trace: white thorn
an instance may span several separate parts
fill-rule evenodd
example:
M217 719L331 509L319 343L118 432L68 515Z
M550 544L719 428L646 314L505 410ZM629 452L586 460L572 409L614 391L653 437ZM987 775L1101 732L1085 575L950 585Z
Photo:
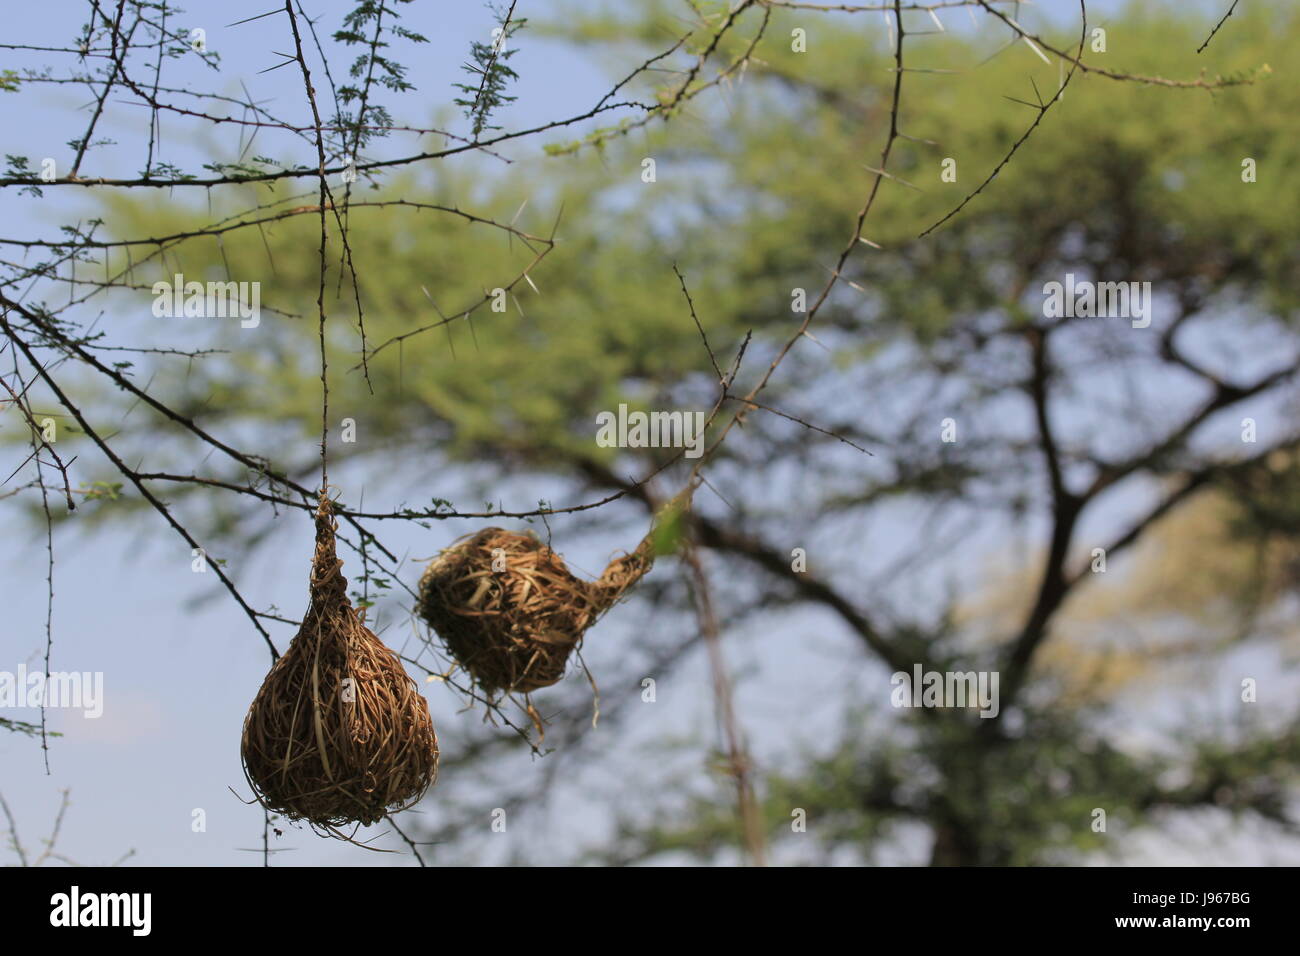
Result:
M1022 38L1042 60L1049 65L1051 61L1033 41L1026 35Z

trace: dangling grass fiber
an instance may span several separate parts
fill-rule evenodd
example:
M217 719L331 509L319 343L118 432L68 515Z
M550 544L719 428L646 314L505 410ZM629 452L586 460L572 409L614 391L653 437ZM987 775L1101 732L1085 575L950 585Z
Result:
M312 565L309 608L288 650L271 668L249 710L243 729L242 754L246 777L260 801L268 810L330 830L351 823L371 824L418 801L436 778L439 749L426 702L396 656L364 624L349 602L335 544L335 526L328 497L323 494L316 516L316 548Z

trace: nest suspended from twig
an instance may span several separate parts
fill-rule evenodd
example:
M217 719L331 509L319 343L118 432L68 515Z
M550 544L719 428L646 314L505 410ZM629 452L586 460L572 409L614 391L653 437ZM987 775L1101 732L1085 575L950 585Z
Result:
M656 533L653 529L632 552L613 559L598 580L590 583L571 574L561 557L535 535L490 527L456 541L428 565L419 584L418 613L438 634L450 653L484 691L514 691L526 693L555 684L562 678L571 652L579 645L587 629L651 569L656 555Z
M316 516L316 548L312 566L309 608L289 649L271 668L249 710L243 729L242 754L246 775L260 802L269 810L328 829L351 823L370 824L419 800L436 777L439 751L427 703L397 657L364 624L349 602L336 548L330 501L324 494Z

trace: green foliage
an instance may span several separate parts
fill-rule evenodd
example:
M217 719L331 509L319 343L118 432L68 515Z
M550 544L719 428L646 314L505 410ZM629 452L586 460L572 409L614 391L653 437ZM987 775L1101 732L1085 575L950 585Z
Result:
M472 122L473 135L477 140L484 131L501 128L490 124L489 119L494 110L516 100L516 96L505 92L511 82L518 79L518 74L507 64L518 50L506 46L515 33L527 24L527 18L512 18L507 9L492 6L499 26L494 30L493 43L471 42L472 63L464 64L463 69L471 75L479 78L476 84L453 84L455 88L466 94L468 98L458 98L453 101L464 108L466 115Z
M4 175L10 177L33 177L37 176L37 171L29 167L29 157L5 153L6 166ZM38 198L42 197L43 191L34 185L25 187L19 190L19 195L26 194Z
M25 721L14 720L0 717L0 727L7 731L36 738L42 737L42 729L40 725ZM59 737L63 736L62 732L46 731L43 733L47 737Z
M685 535L686 526L684 513L680 503L672 502L658 515L653 530L652 540L655 556L662 556L676 553Z
M362 0L344 17L343 28L333 33L333 39L347 46L359 46L364 48L349 67L349 75L355 82L342 84L336 91L338 104L356 104L356 110L338 109L333 124L343 130L344 150L354 157L372 141L386 136L393 120L386 107L372 99L375 84L396 94L416 89L406 78L406 67L398 60L384 53L391 46L383 37L388 34L415 44L428 43L427 38L398 24L401 15L396 6L391 6L383 0ZM412 0L393 0L398 5Z
M123 483L117 482L95 481L88 487L77 488L77 493L82 495L84 501L117 501L121 496Z

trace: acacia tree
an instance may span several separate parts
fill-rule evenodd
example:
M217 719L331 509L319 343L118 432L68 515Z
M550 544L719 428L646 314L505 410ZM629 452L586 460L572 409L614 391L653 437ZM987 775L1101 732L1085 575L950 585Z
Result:
M703 556L648 581L633 599L656 606L656 631L616 654L590 649L604 727L628 725L645 674L662 681L709 646L732 801L690 775L666 806L637 807L596 857L624 862L675 849L710 857L739 842L757 859L800 809L827 850L852 845L867 858L908 822L927 828L933 863L1024 863L1106 843L1089 814L1098 807L1137 827L1159 806L1231 805L1284 821L1295 761L1293 738L1251 724L1237 741L1216 729L1161 758L1127 752L1103 732L1109 696L1088 683L1106 649L1061 636L1099 588L1093 548L1113 561L1212 492L1227 510L1212 525L1274 549L1293 528L1275 512L1294 478L1296 435L1278 423L1228 451L1222 417L1293 400L1294 303L1284 281L1296 258L1282 180L1242 181L1238 142L1259 167L1286 162L1278 84L1266 84L1267 12L1212 38L1218 76L1194 69L1209 26L1136 11L1107 29L1125 38L1122 70L1080 3L1072 21L1030 29L1008 4L976 2L846 7L847 29L801 3L691 4L688 24L650 3L639 20L571 18L554 29L633 52L592 106L561 120L499 130L492 116L511 96L510 42L521 42L517 5L499 11L498 33L471 48L473 77L456 92L467 131L410 127L379 102L410 89L392 46L424 40L397 20L405 5L360 3L330 36L296 3L266 14L294 42L282 65L301 75L301 116L166 85L162 66L189 56L216 65L165 4L94 5L79 42L61 53L93 63L83 75L20 71L8 77L18 93L46 83L90 82L99 104L65 175L44 176L20 156L0 185L11 192L93 189L104 213L57 238L4 240L39 252L40 262L11 263L1 290L12 408L29 427L28 495L51 527L79 494L107 519L148 507L192 548L238 553L265 540L268 509L314 509L327 445L343 495L338 512L361 567L355 599L398 621L411 601L394 528L448 528L461 519L532 520L571 540L633 525L686 481L703 482L685 526ZM797 759L747 752L715 647L789 608L818 609L866 650L872 693L849 711L845 741ZM501 807L524 808L592 748L590 688L574 680L545 697L545 745L491 701L495 718L444 759L444 781L554 747L534 775L494 784ZM93 323L102 302L135 301L169 275L257 276L267 290L255 348L232 322L141 345ZM155 163L152 123L142 172L117 178L85 174L114 90L159 115L242 127L239 155L215 157L202 174ZM711 409L707 456L597 446L592 416L618 406ZM1148 328L1043 313L1042 284L1066 275L1154 285L1159 316ZM888 672L998 672L1002 705L996 718L930 708L891 714ZM558 155L491 178L492 192L473 213L463 205L484 174L445 167L453 155L491 156L531 139ZM1206 329L1257 325L1283 343L1258 370L1215 361ZM1009 534L1025 543L1006 562L1023 583L993 610L975 603L990 584L971 575ZM454 844L480 806L443 782L431 831L410 840ZM45 431L42 402L60 405L86 454L72 470ZM243 599L235 575L213 569L274 655L273 628L294 621ZM1215 596L1269 609L1288 593L1280 571L1261 586ZM207 204L160 209L135 197L161 187L204 195ZM465 695L432 642L407 659ZM247 159L254 132L278 135L295 160ZM962 6L987 29L971 37L944 24ZM458 506L416 453L484 509ZM435 143L405 155L386 146L399 130ZM136 408L110 439L86 409L121 420L120 401ZM554 209L533 231L520 226L522 201ZM393 503L362 508L347 489L364 485ZM926 77L938 59L980 82ZM327 66L338 47L361 50L347 71ZM339 442L340 416L358 423L363 441ZM401 171L441 163L436 184Z

